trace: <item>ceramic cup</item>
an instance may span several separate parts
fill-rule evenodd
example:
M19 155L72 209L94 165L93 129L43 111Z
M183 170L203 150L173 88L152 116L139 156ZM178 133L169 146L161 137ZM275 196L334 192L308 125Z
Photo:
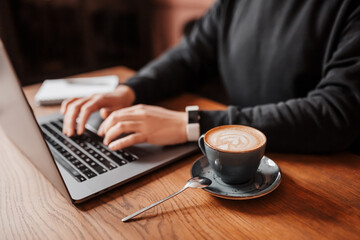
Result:
M267 140L265 135L260 131L254 128L242 125L225 125L223 126L215 127L204 134L199 138L198 143L201 150L208 160L209 164L216 174L224 183L231 184L242 184L251 180L257 170L261 160L264 155Z

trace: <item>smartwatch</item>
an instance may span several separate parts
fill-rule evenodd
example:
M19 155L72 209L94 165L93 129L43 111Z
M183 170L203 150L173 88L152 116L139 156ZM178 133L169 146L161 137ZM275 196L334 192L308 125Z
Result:
M186 113L187 111L188 118L188 122L186 126L187 140L190 141L197 141L200 136L200 126L199 122L200 118L199 113L199 107L197 106L187 106L185 109Z

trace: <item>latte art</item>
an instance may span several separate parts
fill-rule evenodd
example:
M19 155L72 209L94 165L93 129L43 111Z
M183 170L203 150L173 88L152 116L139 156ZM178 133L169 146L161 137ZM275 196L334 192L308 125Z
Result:
M215 148L220 150L234 152L241 151L245 151L257 148L257 147L262 145L265 141L263 136L255 129L244 126L222 126L224 127L217 128L216 131L211 131L206 134L206 142L211 146Z

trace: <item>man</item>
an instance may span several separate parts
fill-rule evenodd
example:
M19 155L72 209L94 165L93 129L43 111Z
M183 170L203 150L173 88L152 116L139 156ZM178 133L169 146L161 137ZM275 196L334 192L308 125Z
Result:
M301 152L314 153L347 149L359 138L360 128L360 2L353 0L326 0L321 1L303 0L223 0L215 3L206 15L196 23L191 32L184 38L180 44L146 66L125 84L120 86L114 92L82 99L71 99L63 102L61 110L65 115L63 131L70 136L75 133L75 120L78 116L77 134L82 134L86 122L90 113L100 109L105 120L99 130L99 135L104 136L104 143L114 150L141 142L165 145L186 142L188 137L186 132L187 116L185 112L177 112L158 107L145 105L131 105L141 103L151 103L201 86L211 77L216 75L221 78L228 93L232 105L225 111L199 111L201 134L215 126L227 124L241 124L253 126L264 132L268 139L268 149L272 151ZM133 134L121 139L114 140L123 132L133 132Z

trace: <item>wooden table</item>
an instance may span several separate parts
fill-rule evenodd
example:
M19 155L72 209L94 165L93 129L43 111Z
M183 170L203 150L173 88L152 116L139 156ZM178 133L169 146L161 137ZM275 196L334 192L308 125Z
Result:
M123 223L122 218L180 189L190 176L190 166L201 154L181 160L78 206L71 205L65 199L8 140L0 129L0 239L176 239L360 239L360 157L349 153L341 153L329 155L304 155L273 153L267 153L281 168L283 175L282 183L275 191L268 195L254 200L238 201L215 198L204 191L199 189L189 190L141 215L134 221ZM184 109L184 105L197 104L203 109L224 109L223 105L189 94L185 94L160 104L173 109ZM122 82L134 72L122 66L82 75L90 76L112 74L118 74ZM39 116L57 111L59 107L35 107L35 115ZM34 85L23 88L32 105L34 94L40 85Z

